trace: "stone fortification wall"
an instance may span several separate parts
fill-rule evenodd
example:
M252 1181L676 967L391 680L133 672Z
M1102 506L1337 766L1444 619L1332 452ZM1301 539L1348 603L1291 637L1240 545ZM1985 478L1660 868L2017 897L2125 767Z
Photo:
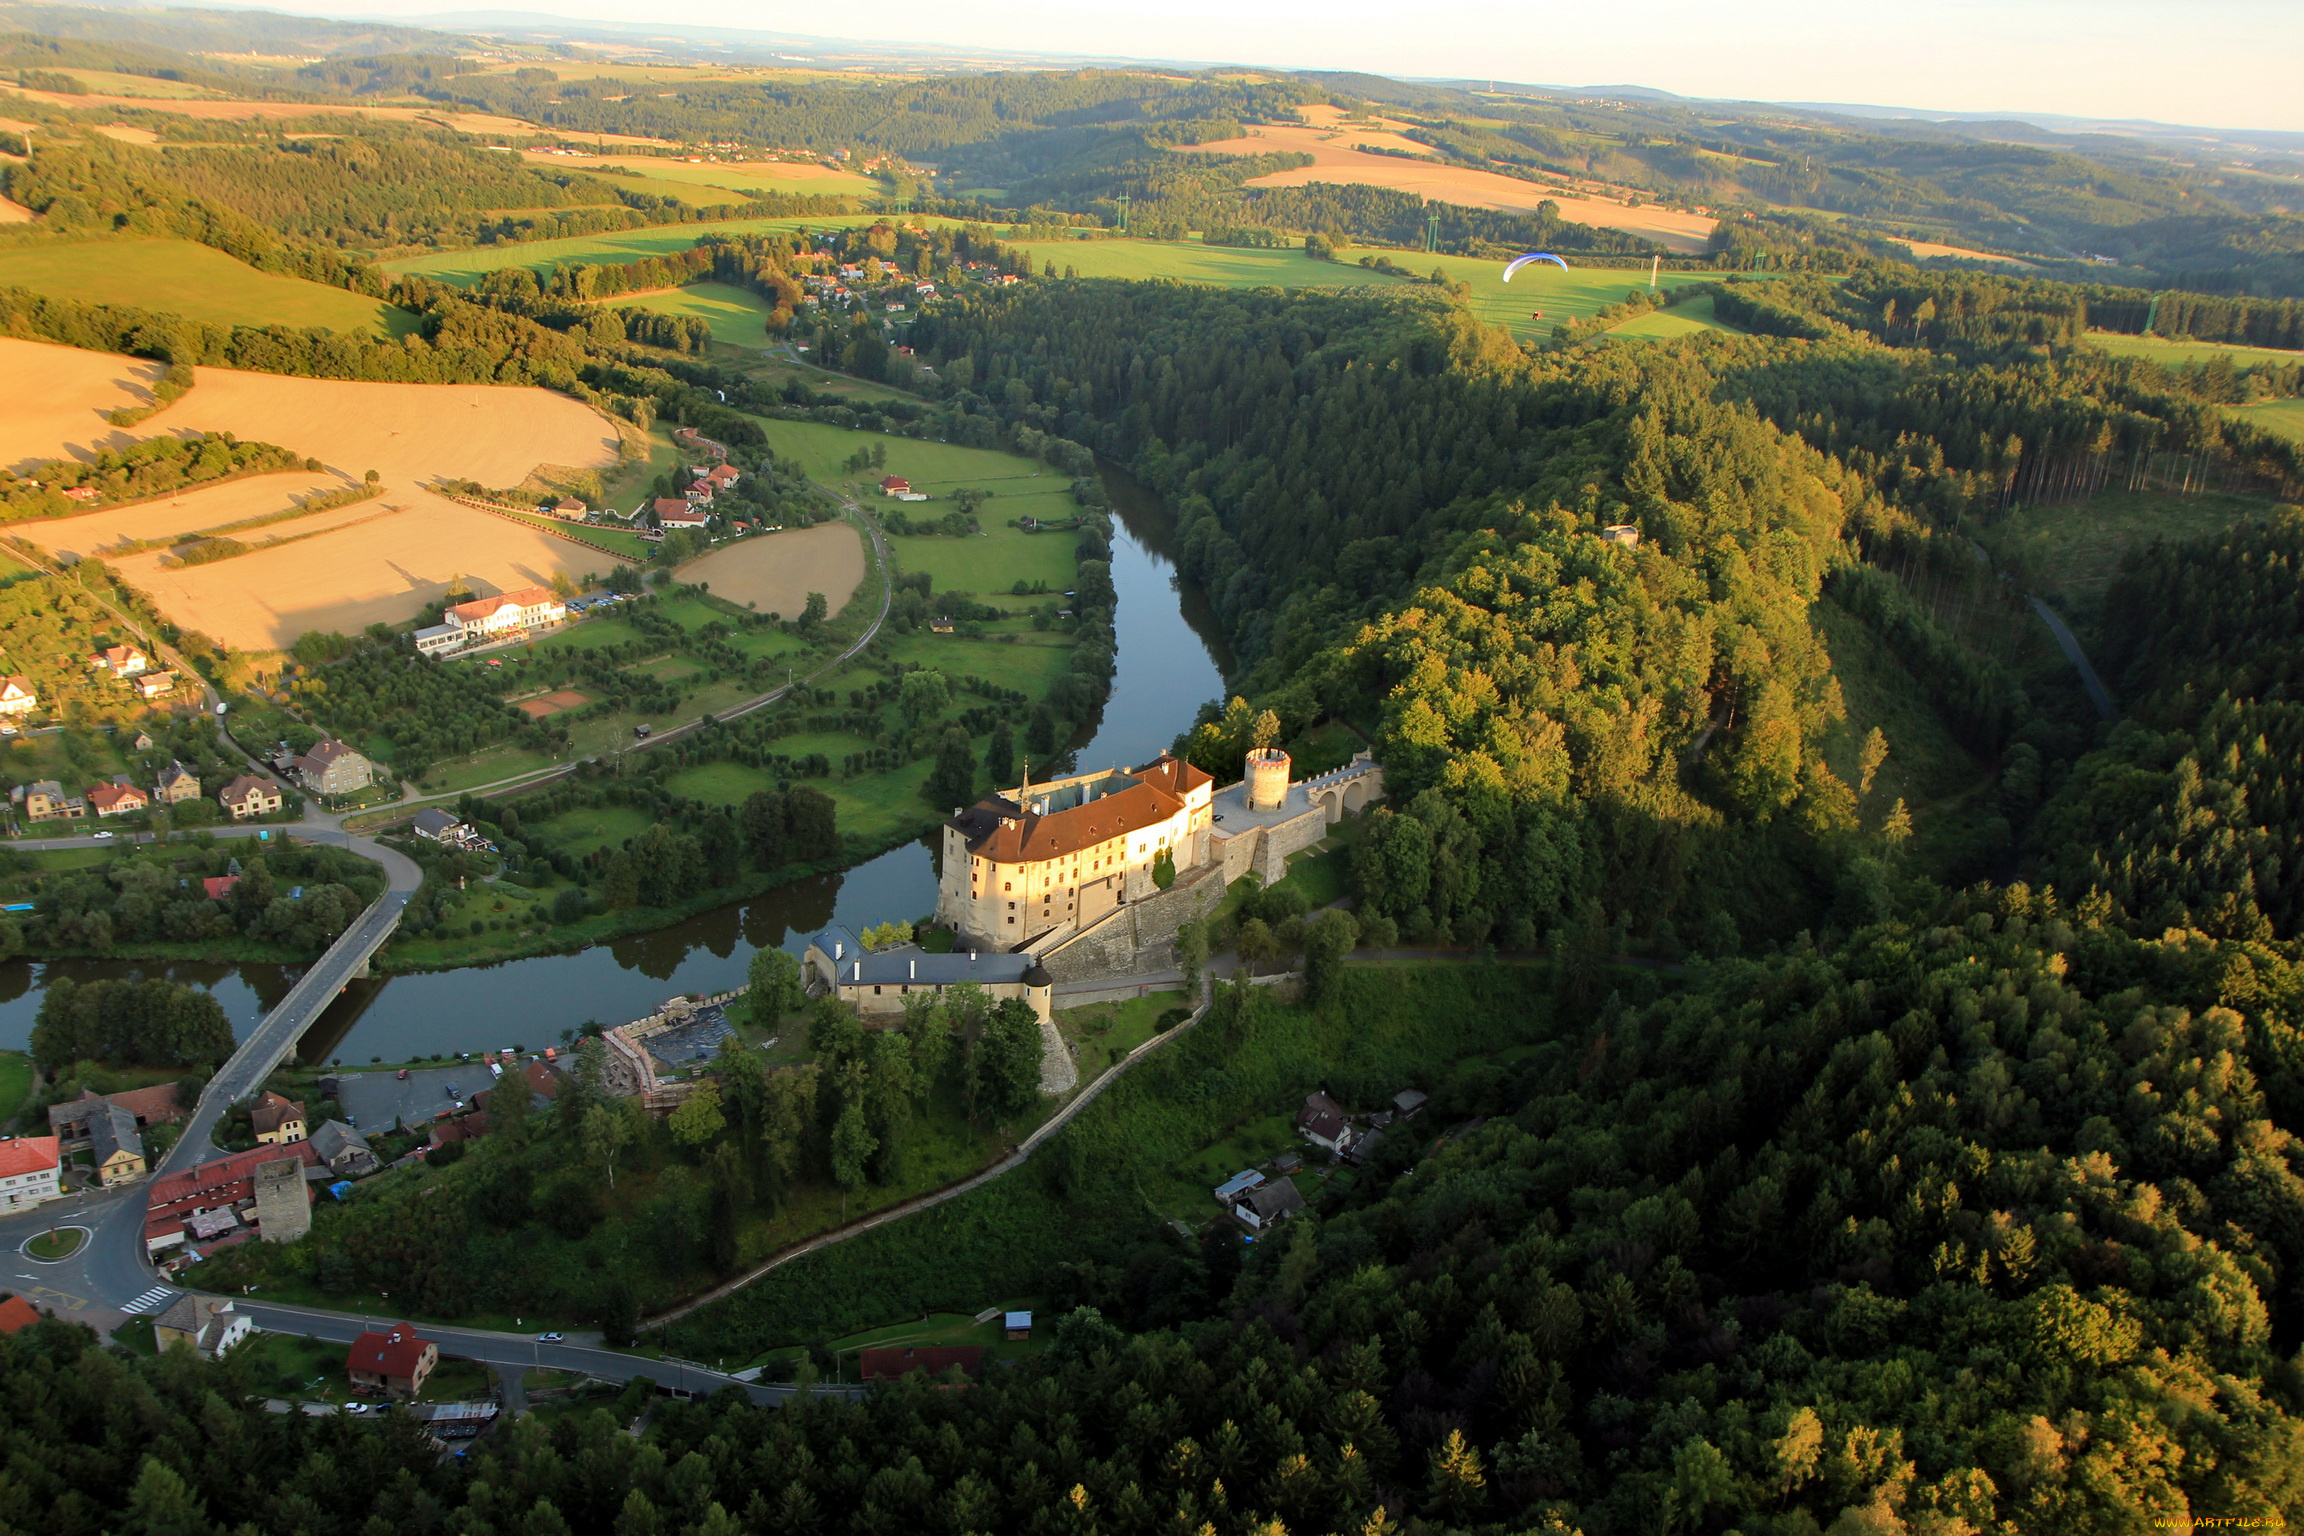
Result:
M1135 974L1172 965L1174 937L1183 923L1208 916L1221 900L1228 881L1217 869L1204 866L1186 873L1167 891L1152 890L1148 895L1117 910L1093 926L1040 953L1041 964L1060 982Z

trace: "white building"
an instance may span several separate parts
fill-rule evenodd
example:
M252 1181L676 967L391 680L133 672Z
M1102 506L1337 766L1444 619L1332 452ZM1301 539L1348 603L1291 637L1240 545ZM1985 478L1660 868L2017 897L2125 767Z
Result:
M413 637L416 648L420 655L434 656L455 651L463 647L467 639L467 632L457 623L444 623L415 630Z
M0 1213L24 1209L61 1195L59 1140L57 1136L0 1139Z
M467 644L558 625L568 617L566 607L546 588L532 587L457 605L447 610L446 619L460 628Z

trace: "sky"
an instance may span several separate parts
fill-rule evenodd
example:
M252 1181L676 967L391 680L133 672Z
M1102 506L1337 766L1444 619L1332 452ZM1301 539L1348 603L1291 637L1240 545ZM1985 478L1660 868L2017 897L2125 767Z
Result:
M1747 0L1649 0L1631 5L1575 0L1171 0L1003 0L991 5L951 5L948 0L875 0L870 6L764 7L751 0L658 0L642 13L623 0L463 0L463 4L629 22L644 14L676 23L765 29L884 42L924 42L1001 49L1369 71L1397 76L1484 77L1566 86L1636 84L1688 95L1769 101L1849 102L1952 111L2021 111L2304 132L2304 0ZM278 8L322 15L437 15L458 0L273 0Z

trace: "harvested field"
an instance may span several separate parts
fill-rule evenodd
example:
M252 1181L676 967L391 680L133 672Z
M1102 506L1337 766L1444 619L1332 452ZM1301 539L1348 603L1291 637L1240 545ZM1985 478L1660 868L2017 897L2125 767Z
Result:
M1235 155L1299 152L1314 157L1311 165L1255 178L1247 186L1299 186L1317 182L1361 184L1389 188L1468 207L1532 212L1547 199L1558 204L1562 218L1639 235L1676 252L1703 251L1716 220L1707 216L1653 207L1630 208L1619 201L1558 191L1549 186L1481 170L1367 153L1353 147L1363 143L1429 156L1429 150L1388 131L1401 126L1380 121L1373 127L1348 127L1324 118L1321 123L1264 125L1239 138L1182 147L1194 152Z
M845 521L746 539L693 560L675 573L681 582L707 583L712 595L790 618L799 614L810 591L825 594L831 615L839 614L865 575L866 567L860 534Z
M458 505L424 488L446 476L515 485L542 463L604 469L617 461L619 435L607 420L582 403L537 388L333 382L201 367L191 392L134 434L103 425L100 410L141 402L134 386L155 376L158 366L106 354L0 338L0 446L14 460L47 458L89 441L119 443L153 432L227 431L321 459L328 473L272 475L186 492L159 503L60 521L38 536L113 541L210 528L287 507L290 496L360 481L373 468L384 486L382 498L326 513L306 528L285 522L252 532L247 543L325 528L323 536L202 566L164 570L160 550L123 558L117 567L174 621L240 649L279 649L309 629L353 630L370 623L403 621L461 577L483 593L549 583L554 575L605 569L609 559L537 528Z
M1920 240L1901 240L1916 261L1939 257L1951 257L1998 263L2023 268L2034 268L2036 263L2019 258L1996 253Z
M325 116L356 115L391 121L424 123L472 134L535 133L545 131L521 120L493 115L426 108L251 101L234 99L158 100L102 94L69 95L21 89L15 94L66 110L86 110L105 107L160 111L211 121L288 120Z
M24 223L33 221L37 217L32 210L3 196L0 196L0 224Z
M350 510L357 522L336 532L215 563L170 570L159 566L159 551L131 557L113 567L132 585L146 592L170 619L241 650L281 649L311 629L353 632L373 622L397 623L443 595L456 577L484 593L548 584L555 575L605 568L610 560L555 537L421 492L392 494Z
M89 458L102 448L123 446L137 435L112 426L104 417L113 410L150 404L150 388L164 370L161 363L39 342L0 337L0 464L16 471L42 461L64 457Z
M534 698L518 701L517 707L532 718L541 718L593 702L589 696L577 690L562 689Z
M88 557L120 544L213 531L244 520L287 511L297 500L356 484L352 478L324 472L291 471L250 477L223 485L192 489L166 498L64 518L40 520L12 525L7 531L31 540L52 553ZM251 529L233 536L252 543L328 526L377 507L372 501Z

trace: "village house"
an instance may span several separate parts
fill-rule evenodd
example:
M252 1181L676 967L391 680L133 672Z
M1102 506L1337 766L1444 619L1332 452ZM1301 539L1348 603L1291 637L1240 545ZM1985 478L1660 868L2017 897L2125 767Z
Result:
M991 796L955 813L946 824L937 916L974 945L1008 950L1087 928L1125 903L1149 897L1157 889L1154 868L1165 859L1180 874L1206 862L1213 780L1208 773L1166 753L1142 768L1082 774Z
M13 1335L41 1321L41 1314L20 1296L9 1294L0 1297L0 1336Z
M101 500L101 493L97 488L89 486L73 486L62 489L61 494L67 499L86 505L93 505Z
M251 1122L257 1141L265 1145L282 1145L306 1139L305 1106L268 1090L261 1097L251 1113Z
M367 788L376 778L376 764L340 740L324 739L294 761L294 772L305 788L323 795L344 795Z
M23 789L23 800L27 819L34 823L65 819L81 819L86 817L88 810L87 802L81 797L67 796L59 782L51 779L34 782Z
M1292 1178L1281 1177L1246 1194L1233 1205L1233 1215L1252 1232L1259 1232L1306 1209L1306 1203Z
M193 770L179 761L173 761L159 774L154 798L164 804L178 804L201 798L202 791L198 776Z
M228 900L242 877L237 875L203 877L202 886L206 900L221 902Z
M109 671L116 679L125 680L136 677L149 669L149 658L136 647L116 645L89 656L90 669Z
M732 466L723 463L712 468L705 477L720 490L732 489L741 479L741 472Z
M353 1127L342 1121L329 1120L313 1131L309 1139L313 1150L330 1171L339 1177L349 1179L364 1177L377 1171L379 1164L373 1149Z
M109 783L96 786L89 791L86 799L99 818L132 814L145 810L149 804L148 796L124 776L117 776Z
M452 606L444 617L462 630L467 644L537 631L566 622L567 608L551 591L542 587L529 587Z
M103 1096L85 1088L77 1099L50 1106L48 1113L52 1133L61 1137L68 1151L88 1139L90 1119L107 1107L126 1111L138 1132L155 1125L179 1122L188 1114L178 1099L176 1083L164 1083Z
M355 1389L383 1392L396 1399L411 1399L418 1394L437 1365L439 1356L437 1345L416 1335L408 1325L394 1324L387 1329L363 1331L350 1348L346 1370Z
M571 520L583 520L588 514L588 507L582 500L569 496L563 496L550 504L550 511L561 518Z
M236 821L279 812L284 804L284 790L276 781L256 775L240 775L219 790L218 799L224 810Z
M255 1331L252 1319L238 1312L232 1302L186 1294L179 1295L175 1302L153 1319L154 1344L161 1352L178 1343L192 1349L204 1360L218 1360Z
M38 698L27 676L16 674L0 679L0 716L19 716L31 713L38 708Z
M476 830L447 811L435 807L419 810L413 819L411 829L415 835L446 846L465 846L477 839Z
M879 484L880 492L887 497L897 497L911 492L911 486L906 478L890 475L883 478Z
M109 1104L87 1119L86 1127L92 1163L101 1187L111 1187L143 1176L147 1170L145 1151L134 1115L125 1109Z
M709 514L696 508L686 501L674 498L658 498L654 504L654 513L658 526L665 530L706 528L709 523Z
M263 1219L258 1206L257 1174L260 1166L288 1163L297 1171L293 1185L306 1225L309 1221L309 1193L301 1170L319 1165L309 1142L300 1141L287 1148L263 1146L212 1160L189 1169L157 1178L147 1187L146 1250L154 1254L190 1239L205 1242L238 1228L244 1214ZM274 1221L294 1216L279 1199L274 1200ZM276 1178L275 1191L286 1193Z
M176 673L165 670L142 675L134 681L140 696L148 701L174 692L177 681Z
M20 1137L0 1140L0 1213L23 1209L60 1196L61 1146L58 1136L39 1137Z
M1342 1153L1351 1140L1351 1128L1346 1111L1322 1090L1307 1096L1296 1120L1296 1129L1308 1141L1333 1153Z

